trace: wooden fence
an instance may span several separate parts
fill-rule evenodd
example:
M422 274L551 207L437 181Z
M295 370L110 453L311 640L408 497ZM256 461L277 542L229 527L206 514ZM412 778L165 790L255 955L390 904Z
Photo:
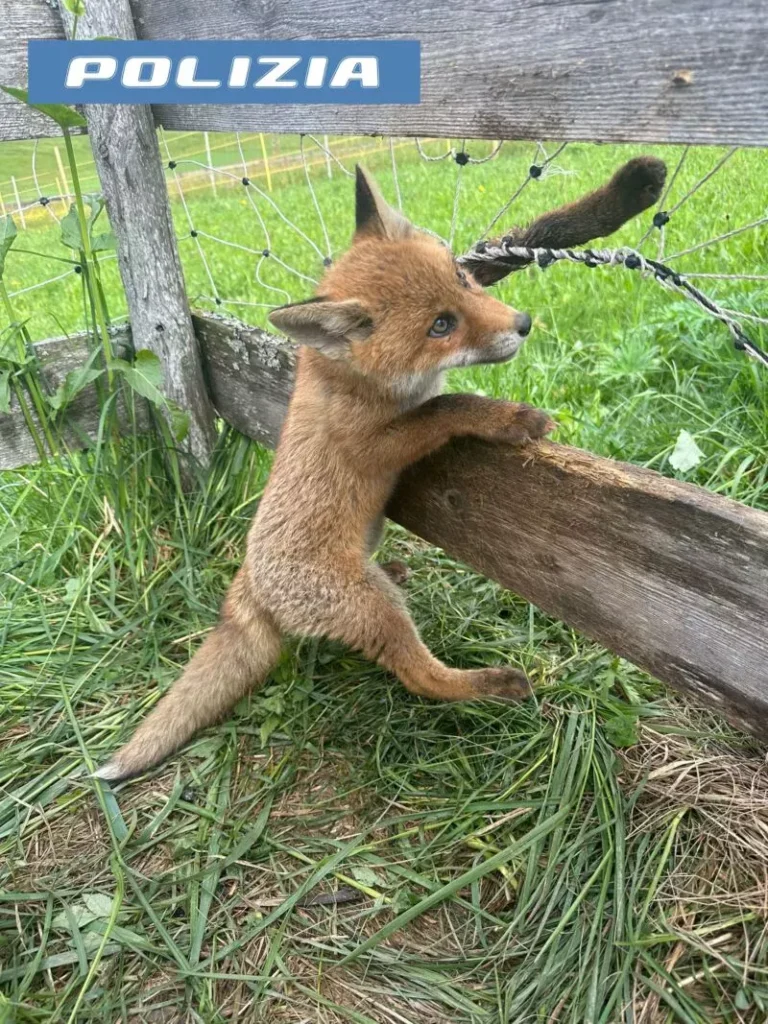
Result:
M487 0L482 10L455 0L431 8L349 0L219 0L216 5L176 0L90 0L77 35L162 38L421 38L423 45L423 103L412 107L177 106L87 108L88 128L118 248L132 326L116 336L116 344L154 350L163 361L166 394L191 415L190 448L202 460L211 448L215 413L263 444L275 444L291 390L294 350L279 338L233 321L189 313L154 129L156 123L172 129L364 132L480 138L545 138L768 145L768 3L685 0L611 0L589 5L573 0L529 4L524 0ZM768 737L768 515L690 485L546 441L525 452L463 438L406 472L388 510L395 520L670 683L712 701L737 725ZM0 29L0 83L24 84L26 39L64 36L63 21L45 0L10 0L10 15ZM35 346L49 387L85 359L87 338L44 341ZM33 461L36 453L17 410L0 418L0 469ZM51 123L4 97L0 99L0 140L54 134ZM86 391L69 407L66 434L70 444L85 443L96 427L96 397Z

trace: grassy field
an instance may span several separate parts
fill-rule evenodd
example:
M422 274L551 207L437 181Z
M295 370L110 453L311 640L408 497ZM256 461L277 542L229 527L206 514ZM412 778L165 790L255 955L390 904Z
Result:
M409 562L408 601L431 649L452 665L523 664L537 684L537 699L525 707L441 706L413 698L388 676L333 643L292 642L267 685L158 772L111 792L76 774L112 753L175 677L213 621L269 470L270 454L225 430L212 469L196 494L184 499L169 483L158 454L145 439L0 476L0 708L0 1021L351 1021L357 1024L757 1022L768 1020L767 880L768 784L762 751L711 715L674 696L640 671L397 528L390 529L383 553ZM674 474L668 459L682 430L693 434L703 458L685 477L757 507L768 508L768 376L732 348L726 329L634 273L562 265L519 273L496 288L499 295L535 316L535 331L514 364L457 373L450 387L524 399L548 409L561 423L557 439ZM315 150L311 174L319 215L300 167L279 159L299 147L288 138L269 141L276 168L270 194L293 227L255 190L223 175L172 203L192 303L263 324L270 304L309 296L326 252L344 249L352 229L352 185ZM8 257L5 277L16 310L36 339L83 328L83 295L54 225L36 219ZM768 214L765 154L740 151L675 214L665 230L667 255ZM453 243L458 251L473 242L527 174L534 147L507 145L497 160L463 169ZM555 172L528 185L499 227L525 220L599 183L638 148L571 145L554 162ZM404 209L417 223L450 235L457 168L453 162L423 163L410 143L394 150ZM685 272L768 274L768 235L763 227L672 262ZM759 316L768 308L765 281L699 281L722 304ZM723 155L718 150L690 150L666 205L671 206ZM389 151L365 139L366 161L391 200L397 195ZM177 173L196 173L200 141L169 139ZM125 314L114 261L102 268L113 318ZM24 166L24 150L0 147L0 180ZM649 222L645 217L616 235L616 244L636 244ZM648 147L674 168L681 150ZM747 329L767 348L766 325L754 322ZM65 271L67 277L31 292L23 289ZM237 161L226 139L220 164ZM471 156L488 154L489 144L472 143ZM657 231L643 250L656 255Z

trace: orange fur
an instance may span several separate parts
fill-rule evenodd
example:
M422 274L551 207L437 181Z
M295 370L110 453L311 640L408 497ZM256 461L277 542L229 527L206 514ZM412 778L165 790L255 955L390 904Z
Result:
M204 725L222 716L253 686L262 682L278 655L281 633L338 638L395 673L411 692L427 697L452 701L489 696L519 700L530 692L525 675L513 667L456 670L441 664L422 643L391 575L369 560L380 532L384 508L401 470L459 434L518 444L544 435L554 425L547 415L528 406L469 395L439 395L443 372L451 367L511 359L529 328L531 320L488 295L458 266L442 244L420 233L384 203L369 180L357 170L357 230L351 249L326 273L315 299L274 310L272 322L302 344L293 394L270 479L248 536L246 557L224 603L221 620L178 681L115 759L96 774L114 780L137 774L164 758ZM453 326L443 335L441 321Z

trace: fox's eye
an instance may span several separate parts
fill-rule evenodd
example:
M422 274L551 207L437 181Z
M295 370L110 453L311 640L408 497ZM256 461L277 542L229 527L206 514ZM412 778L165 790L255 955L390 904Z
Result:
M429 337L443 337L450 333L456 326L456 318L452 315L448 313L444 313L437 317L434 321L428 333Z

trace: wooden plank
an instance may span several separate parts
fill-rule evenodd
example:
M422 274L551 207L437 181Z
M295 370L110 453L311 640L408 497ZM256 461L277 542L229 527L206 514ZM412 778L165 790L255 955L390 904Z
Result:
M34 347L44 389L49 393L55 392L67 373L84 365L93 346L93 340L83 333L69 337L62 337L37 343ZM97 437L100 411L95 385L91 385L75 397L56 423L55 433L69 449L75 450L92 444ZM10 414L0 414L0 470L11 469L36 462L38 458L37 450L27 429L16 399L12 397ZM130 349L130 331L126 326L113 331L112 342L118 355L124 356ZM33 411L33 418L41 436L39 421Z
M292 389L296 348L284 339L228 318L207 314L192 317L201 350L206 385L217 413L243 433L272 449L276 446ZM86 333L36 342L34 347L45 391L53 394L68 372L86 364L92 345ZM0 414L0 471L38 462L37 451L16 401L12 397L10 414ZM100 410L95 388L91 386L82 391L68 407L61 422L63 440L70 449L84 448L96 438ZM124 326L113 331L112 339L116 354L126 358L133 347L130 327Z
M285 340L232 319L210 315L194 315L193 323L201 349L206 385L218 414L242 432L269 447L276 446L293 385L295 348ZM38 342L33 345L45 392L54 393L69 371L85 365L94 343L85 333ZM63 441L71 450L86 447L96 439L99 419L99 406L95 386L90 386L82 391L67 408L59 425ZM10 414L0 414L0 471L38 462L38 453L16 401L12 396ZM113 331L112 340L116 353L125 358L133 349L131 328L124 326ZM143 419L139 424L149 426L149 419Z
M194 334L151 108L144 105L97 105L85 107L89 135L111 225L117 240L118 258L136 350L149 349L159 357L163 367L165 397L189 415L189 431L181 449L203 463L207 461L215 441L213 412L204 382L197 340ZM135 37L128 0L88 0L85 16L78 22L78 35L84 38L106 36L128 39Z
M0 24L0 84L26 88L27 82L27 41L33 38L64 38L63 26L56 5L42 0L3 0ZM36 138L61 135L61 131L51 119L0 92L0 141Z
M219 415L242 433L269 447L276 446L292 389L295 363L295 347L285 340L260 329L249 327L236 320L208 315L194 315L193 320L203 355L206 378L213 403Z
M141 38L228 39L415 38L422 42L422 103L408 106L164 106L156 108L158 122L171 129L393 134L498 139L565 139L768 145L768 3L764 0L676 0L602 0L586 4L583 0L486 0L480 7L465 0L431 0L416 4L328 0L219 0L213 5L190 0L132 0L136 25Z
M466 438L456 441L406 472L388 512L404 526L664 681L713 704L739 727L768 739L768 515L686 483L549 442L540 442L523 452Z

